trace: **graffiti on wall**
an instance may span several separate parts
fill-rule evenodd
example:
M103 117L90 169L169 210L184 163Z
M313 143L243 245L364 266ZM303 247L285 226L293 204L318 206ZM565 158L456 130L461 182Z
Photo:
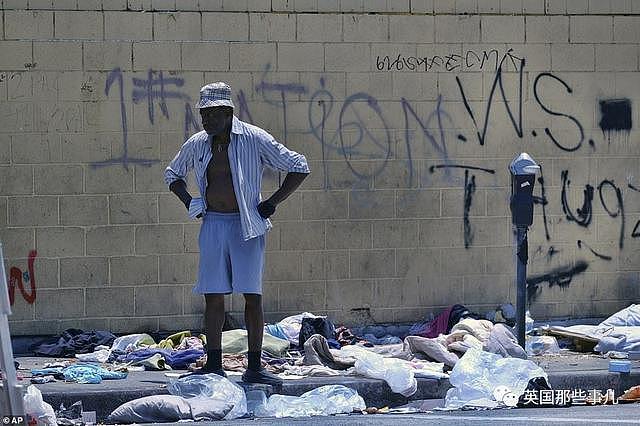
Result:
M395 135L402 135L397 142L406 155L399 160L406 162L405 187L412 188L417 182L416 152L432 152L438 160L428 168L429 174L442 173L459 181L463 188L462 223L465 249L474 245L474 227L470 213L477 187L483 186L483 178L495 174L495 170L479 166L470 161L464 164L451 161L449 145L453 143L477 143L479 148L486 146L491 127L497 122L506 120L518 140L530 135L541 143L551 144L561 152L578 152L587 142L591 151L596 149L595 139L587 135L580 118L545 100L544 93L566 94L569 102L573 93L571 83L551 72L530 73L531 91L536 106L550 119L564 121L567 131L559 132L548 125L540 135L535 130L527 131L524 104L526 60L509 49L503 52L494 49L477 52L471 50L458 54L424 56L420 58L398 54L376 57L376 68L383 72L405 71L434 72L471 70L491 73L488 89L482 102L483 112L470 99L470 92L463 73L452 76L458 89L452 93L439 93L433 110L419 109L414 101L402 97L393 103L381 103L374 95L364 92L348 93L343 100L334 95L322 76L315 87L297 82L271 82L271 66L266 66L259 80L250 90L279 112L284 142L288 140L290 124L290 99L307 99L307 119L305 132L311 137L309 143L319 143L323 189L331 190L329 159L341 158L352 175L354 189L380 175L394 158ZM623 187L606 176L597 183L578 182L583 188L581 202L573 206L569 194L572 183L570 171L564 169L561 173L561 193L558 200L549 200L543 173L539 176L534 202L541 207L546 241L553 241L552 231L549 227L548 210L550 202L560 203L567 226L576 226L580 229L592 226L594 202L599 202L611 220L619 222L618 248L623 250L626 237L636 238L640 236L640 220L628 235L623 198ZM149 123L170 117L169 103L179 105L184 125L183 129L185 138L200 128L198 117L191 109L191 98L182 90L186 82L181 77L167 76L161 71L149 70L146 79L132 79L133 90L129 94L133 103L146 103ZM123 152L122 157L92 164L96 167L135 164L150 165L160 160L152 158L133 158L127 155L128 122L123 72L117 67L110 72L104 94L116 96L120 103ZM632 105L629 99L605 99L599 101L601 118L598 124L603 133L632 130ZM563 288L569 285L573 277L587 270L588 262L562 266L542 275L529 277L530 298L534 299L540 290L542 283ZM243 87L236 91L237 117L253 123L250 104ZM577 247L601 260L612 261L611 253L602 253L594 249L583 239L577 239ZM464 104L465 116L453 116L446 106L451 100ZM516 78L515 93L508 93L504 77L507 66ZM403 119L403 128L390 126L389 115L399 116ZM460 131L452 137L451 129L466 129L473 128L473 135ZM547 258L551 259L559 251L550 245ZM627 189L635 193L640 190L629 182ZM359 160L376 160L361 168ZM504 105L501 117L498 112L498 105ZM393 112L387 108L400 108Z
M9 277L9 285L8 290L10 303L13 307L15 300L15 292L17 288L24 299L28 304L33 304L36 299L36 285L34 269L34 265L37 254L37 250L31 250L28 255L28 270L23 272L20 268L14 266L10 268ZM24 287L28 284L29 290Z

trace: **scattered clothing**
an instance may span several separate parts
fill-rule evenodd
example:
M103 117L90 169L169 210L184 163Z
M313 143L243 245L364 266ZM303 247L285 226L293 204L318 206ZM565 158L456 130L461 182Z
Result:
M190 336L192 337L184 337L180 343L174 348L177 350L195 349L204 351L204 343L201 337Z
M159 353L155 353L155 354L148 358L140 360L134 361L132 365L145 367L145 370L170 370L172 369L170 365L168 365L163 355Z
M52 376L57 379L64 379L63 370L66 367L48 367L40 369L32 369L31 372L32 376L37 377Z
M324 336L317 334L308 338L304 345L304 350L305 354L302 361L303 365L322 365L335 370L344 370L355 365L355 359L350 356L344 356L341 350L331 350L328 345L327 340Z
M141 333L137 334L132 334L119 337L114 340L111 346L112 352L117 353L123 353L130 352L137 349L141 348L155 345L156 343L153 338L149 335L145 333Z
M149 346L154 347L166 349L176 349L178 345L180 345L184 339L191 336L191 331L181 331L168 336L164 339L160 340L157 344Z
M133 363L145 360L158 353L162 355L169 366L174 369L186 369L190 363L194 362L205 353L201 350L193 349L177 350L150 348L143 348L118 356L117 361L124 363Z
M448 366L453 367L458 361L458 356L454 353L448 350L442 338L428 338L417 336L406 336L404 343L404 350L413 353L422 353L426 355L437 362L441 362Z
M99 349L91 353L83 354L76 354L75 356L79 361L86 362L92 362L105 363L109 358L112 350L108 349Z
M366 334L362 337L369 342L375 345L384 345L401 344L403 340L398 337L389 335L384 336L380 338L375 337L373 334Z
M248 352L247 330L242 329L232 330L222 332L222 347L223 353L230 354L243 354ZM289 348L289 341L277 338L268 334L264 334L263 341L262 350L267 352L275 356L285 356L288 348Z
M509 329L502 324L496 324L491 331L489 336L483 347L485 351L497 354L506 357L512 357L516 358L527 359L527 355L524 349L518 344L517 339Z
M414 324L410 329L409 334L429 338L435 338L442 334L448 334L459 321L465 318L481 319L481 317L477 314L470 312L467 308L462 305L457 304L449 307L442 312L432 320L429 320Z
M368 342L364 339L353 334L351 330L347 327L341 326L336 329L335 332L336 339L342 347L350 345L354 345L359 344L365 346L374 346Z
M66 381L71 381L79 383L85 383L96 384L101 383L103 379L123 379L127 377L127 372L119 372L111 371L94 364L90 364L78 363L65 368L61 371Z
M314 335L320 335L324 337L328 340L335 340L335 328L332 322L325 317L316 317L314 318L308 317L302 319L300 332L299 335L299 346L303 346L307 339Z
M447 333L450 314L454 306L450 306L432 320L415 324L410 330L410 334L427 338L433 338L437 337L441 334Z
M46 375L42 376L38 376L30 378L31 383L36 384L42 384L55 381L57 379L52 375Z
M268 324L266 325L265 326L265 332L273 336L284 340L288 340L287 336L285 335L283 330L282 329L279 324Z
M111 333L106 331L98 331L84 332L78 329L67 329L58 337L56 343L46 344L42 344L36 348L34 352L38 355L53 357L72 357L76 354L80 354L93 352L97 346L103 345L110 346L117 337Z
M333 369L324 365L304 365L298 366L284 365L284 374L289 375L309 377L319 377L342 376L355 375L355 371L352 367L346 370L339 370Z
M612 315L604 321L600 323L600 326L605 327L618 327L623 326L625 327L640 326L640 304L633 304L628 307Z
M299 346L299 338L300 332L302 325L302 320L305 318L317 318L317 316L311 313L303 312L303 313L287 317L278 322L276 325L289 342L295 347Z

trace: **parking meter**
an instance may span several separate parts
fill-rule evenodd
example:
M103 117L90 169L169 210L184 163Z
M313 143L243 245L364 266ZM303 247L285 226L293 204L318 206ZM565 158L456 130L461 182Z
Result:
M511 175L511 191L510 206L512 217L512 223L515 228L517 243L516 276L517 296L516 311L517 333L519 346L525 347L525 323L526 301L526 265L528 261L528 245L527 234L528 228L533 222L533 190L535 183L536 173L540 170L540 166L526 153L522 153L512 161L509 167Z
M535 183L536 173L541 169L527 153L522 153L512 161L509 168L511 173L511 194L510 205L512 216L512 223L517 227L528 227L532 225L533 221L533 190Z

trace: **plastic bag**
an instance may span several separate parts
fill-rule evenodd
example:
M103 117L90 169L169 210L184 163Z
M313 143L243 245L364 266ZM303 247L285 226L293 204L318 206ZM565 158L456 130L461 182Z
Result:
M26 392L23 397L24 408L27 415L37 419L38 423L42 423L46 425L52 425L57 426L57 421L55 413L51 405L43 401L42 395L39 389L33 385L29 385L26 390Z
M116 338L112 344L111 349L113 351L125 352L129 352L139 348L142 344L146 346L156 344L152 337L147 334L143 333L141 334L135 334L127 335Z
M247 412L251 415L256 413L256 411L263 409L267 402L267 398L265 392L261 390L251 390L246 392L247 404Z
M170 395L152 395L127 402L119 406L110 414L106 420L107 423L153 423L176 422L180 420L192 420L192 409L187 399Z
M360 411L364 410L366 407L364 400L355 390L341 385L330 385L317 388L303 394L299 397L275 394L269 397L264 405L257 405L254 412L255 417L296 417L325 416L342 413L350 413L355 410Z
M483 351L476 348L470 348L455 366L450 374L449 382L455 387L448 390L445 399L445 409L456 409L464 407L494 407L499 405L494 396L494 391L498 388L507 388L507 393L515 395L516 400L523 394L530 380L534 378L541 377L548 381L547 375L541 368L531 361L515 358L503 358L499 355ZM492 401L491 405L486 401Z
M91 353L83 354L76 354L75 356L79 361L88 362L95 362L104 363L108 360L111 353L111 349L101 349L95 351Z
M382 356L357 346L345 346L341 350L354 357L356 361L354 366L356 373L367 377L385 380L393 392L401 394L406 397L413 395L417 390L417 381L411 368L405 364L402 360L394 358L383 358Z
M560 353L560 349L558 344L556 338L552 336L527 336L525 345L526 353L529 355L556 354Z
M170 394L188 398L202 398L216 401L230 403L233 407L224 417L225 420L235 419L244 416L247 412L247 400L243 389L226 378L215 374L194 374L175 380L171 380L167 388Z

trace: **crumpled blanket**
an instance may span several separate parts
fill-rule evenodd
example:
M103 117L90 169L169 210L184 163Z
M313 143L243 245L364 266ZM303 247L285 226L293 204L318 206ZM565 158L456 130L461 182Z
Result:
M601 327L612 327L610 326L619 327L627 327L640 326L640 304L633 304L628 307L612 315L602 322L600 324Z
M518 344L517 339L509 329L502 324L496 324L493 328L488 338L483 346L483 350L506 357L511 357L523 359L527 360L527 355L524 349Z
M328 345L327 339L324 336L316 334L308 338L304 345L304 355L302 363L305 365L323 365L335 370L344 370L354 365L356 360L351 356L346 356L339 350L331 350Z
M34 351L37 355L55 357L73 357L77 354L89 353L94 351L96 347L101 345L110 346L117 337L111 333L106 331L96 331L84 332L78 329L68 329L62 332L55 343L47 344L40 344Z
M426 355L431 359L442 363L453 368L459 359L457 355L447 349L443 336L436 338L428 338L417 336L406 336L404 346L405 351L413 353L422 353Z
M111 371L94 364L90 364L78 363L65 368L62 372L66 381L73 381L79 383L87 383L96 384L101 383L103 379L123 379L127 377L127 373L123 372Z
M196 349L176 350L153 348L142 348L117 357L117 362L126 363L135 362L145 360L158 353L162 355L169 366L174 369L186 369L190 363L194 362L204 354L204 351Z
M222 350L224 354L243 354L248 351L247 330L241 329L235 329L222 332ZM278 338L264 333L262 345L262 350L267 352L275 356L285 356L290 345L289 341Z
M405 340L405 350L422 353L435 361L442 362L451 367L455 366L459 358L457 353L465 353L471 348L479 349L509 357L527 359L526 352L518 345L517 340L509 328L502 324L494 324L486 320L478 320L471 318L465 318L453 327L449 335L441 335L436 338L431 339L414 336L408 336Z

